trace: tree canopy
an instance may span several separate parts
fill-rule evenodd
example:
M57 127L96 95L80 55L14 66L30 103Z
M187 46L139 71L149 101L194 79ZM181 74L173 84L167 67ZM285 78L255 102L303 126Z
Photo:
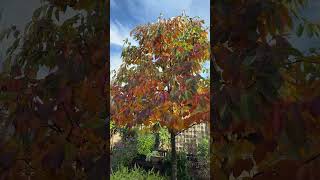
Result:
M296 0L268 1L258 1L254 0L238 1L217 0L212 3L211 11L213 15L212 22L212 73L212 95L213 121L211 129L213 136L211 147L212 178L217 179L228 179L231 174L237 178L244 170L252 173L250 177L256 179L309 179L313 176L319 178L319 174L315 169L319 167L318 163L319 149L319 114L319 51L314 50L312 53L306 54L295 48L288 40L289 35L296 34L300 36L304 31L310 38L319 37L320 26L307 20L300 15L298 10L304 7L305 1Z
M47 0L43 2L41 6L33 12L32 18L23 30L12 26L1 32L1 38L13 37L14 41L7 51L4 68L0 75L0 105L3 111L0 118L3 123L0 150L0 179L107 179L109 141L107 137L106 119L108 106L108 92L106 88L108 81L107 40L107 6L106 1L89 1L85 0L73 1ZM43 78L36 75L45 67L49 70ZM75 13L70 17L65 16L71 10ZM60 20L63 15L66 20Z
M122 54L123 62L116 75L111 86L112 105L111 107L112 117L115 122L122 125L126 124L130 126L138 124L151 125L157 122L173 131L178 132L189 127L191 124L209 120L209 81L200 76L203 62L209 61L209 43L207 35L207 30L203 27L204 21L183 15L167 19L158 18L158 22L139 26L134 29L131 34L138 43L137 47L126 40Z

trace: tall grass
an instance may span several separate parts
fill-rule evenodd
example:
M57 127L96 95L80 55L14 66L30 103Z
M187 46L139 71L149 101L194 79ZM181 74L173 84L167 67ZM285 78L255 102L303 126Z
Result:
M113 172L111 175L111 180L167 180L168 178L161 176L153 171L146 171L138 167L134 167L133 169L126 168L128 167L120 166L117 171Z

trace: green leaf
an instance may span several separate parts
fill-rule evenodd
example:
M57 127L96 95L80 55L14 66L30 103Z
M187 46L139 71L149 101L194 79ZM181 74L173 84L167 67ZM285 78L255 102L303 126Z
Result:
M68 6L66 5L65 5L60 9L65 13L66 11Z
M249 66L255 61L256 57L257 56L248 56L243 60L242 64L246 66Z
M42 9L42 7L39 8L34 11L32 19L36 20L37 19L40 17Z
M4 93L0 93L0 101L6 101L10 100L10 101L15 99L16 97L16 93L8 92L2 92Z
M315 53L316 52L316 48L309 48L309 52L311 53Z
M59 11L60 13L59 9L56 9L55 13L55 17L58 22L59 20Z
M11 55L17 48L20 42L20 38L19 38L15 40L12 46L7 49L6 53L7 55Z
M12 49L15 50L18 46L20 42L20 38L19 38L15 40L13 44Z
M187 84L191 83L193 79L191 78L190 78L186 80L186 84Z
M11 32L11 29L5 29L1 31L0 34L0 42L4 40L3 39Z
M105 127L106 123L104 119L99 119L97 120L88 122L82 125L85 127L88 128L96 129L100 128Z
M242 114L245 119L250 121L251 120L252 120L254 116L255 118L255 109L253 96L250 94L243 94L241 97L240 107Z
M243 94L241 97L241 99L240 103L241 107L240 106L243 115L244 117L244 118L248 119L249 117L249 107L248 96L247 94Z
M77 15L74 16L69 19L68 19L64 22L62 26L67 26L72 25L78 21L79 17L78 13Z
M20 36L20 31L15 31L14 34L14 38L18 38L19 34Z
M313 32L313 28L312 24L308 24L307 27L307 34L310 39L313 35L315 33Z
M225 114L227 110L227 103L224 103L222 107L220 105L220 108L218 108L220 116L223 117Z
M183 95L184 99L190 99L192 95L190 91L185 91Z
M50 6L47 12L47 15L48 19L51 19L52 17L54 6Z
M64 146L65 150L64 148L65 152L65 156L66 160L73 160L73 159L75 156L76 150L74 145L70 143L65 143L65 148Z
M285 50L289 51L287 52L291 54L289 55L299 56L303 56L303 55L298 49L294 48L288 48Z
M3 72L9 72L10 70L11 63L11 59L9 58L7 58L3 63Z
M301 24L299 24L299 25L296 32L296 33L299 38L302 34L304 30L304 26Z

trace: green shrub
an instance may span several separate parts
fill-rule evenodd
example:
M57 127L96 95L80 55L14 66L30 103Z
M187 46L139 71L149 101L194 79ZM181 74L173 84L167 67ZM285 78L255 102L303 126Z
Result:
M209 140L206 136L205 138L201 139L201 141L199 142L197 154L198 158L202 159L203 160L209 160Z
M140 131L138 132L137 145L137 150L139 154L142 154L148 156L154 150L155 142L155 136L153 134L146 132Z
M137 157L138 152L137 149L137 140L134 138L129 138L125 141L120 142L122 143L114 147L111 154L111 167L113 171L115 171L121 166L129 166L132 162L135 157Z
M135 167L129 170L127 167L120 166L119 169L111 174L111 180L134 180L163 180L168 179L159 175L159 174L152 171L149 171L147 172L141 168Z
M152 153L154 149L155 141L155 136L149 132L143 131L141 131L135 128L134 129L122 128L120 130L121 135L123 139L122 139L121 143L114 147L112 151L111 160L111 164L112 170L116 170L120 166L124 166L129 167L131 164L134 158L138 157L138 153L149 157Z
M146 160L149 161L150 161L152 156L160 156L160 155L158 151L152 151L152 152L146 155Z
M177 177L179 177L179 179L187 180L191 180L190 173L189 175L188 169L188 165L189 163L187 159L186 153L182 152L177 152ZM165 159L164 163L165 163L166 170L166 175L170 176L171 174L171 154L168 154Z
M170 146L170 134L167 128L163 127L161 127L159 131L160 140L161 144L162 147L165 148Z
M210 175L210 167L209 144L209 139L206 137L201 140L198 146L197 157L198 160L201 167L202 168L198 169L197 173L199 177L200 178L204 179L205 177L209 177Z
M121 136L124 140L134 138L138 137L137 136L138 130L139 132L138 128L134 127L136 128L131 128L131 129L127 127L122 127L117 129Z

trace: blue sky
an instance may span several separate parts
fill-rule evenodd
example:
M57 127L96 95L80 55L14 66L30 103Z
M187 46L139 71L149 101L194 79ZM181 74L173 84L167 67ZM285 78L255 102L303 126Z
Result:
M304 52L308 51L309 48L314 47L319 47L320 42L320 38L316 38L314 37L310 38L305 35L305 34L301 37L297 38L295 35L295 33L293 33L293 34L289 40L293 45L295 47ZM320 0L309 0L309 2L306 6L305 8L300 11L301 15L309 20L310 22L315 23L320 23L320 12L319 14L320 6Z
M110 60L111 70L118 69L122 62L120 57L122 49L123 41L126 37L132 42L134 41L128 36L131 30L138 25L156 21L161 12L165 18L181 15L183 11L189 16L193 17L196 16L200 16L201 19L205 20L205 26L209 28L210 20L210 0L144 0L110 0L110 6L111 10L110 13ZM209 62L205 64L209 67Z

